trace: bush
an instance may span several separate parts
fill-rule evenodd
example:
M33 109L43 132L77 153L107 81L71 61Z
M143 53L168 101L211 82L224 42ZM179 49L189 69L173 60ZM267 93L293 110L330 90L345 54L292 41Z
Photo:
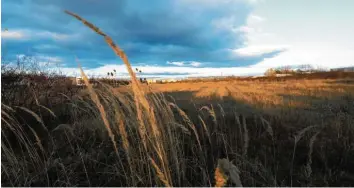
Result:
M275 76L277 74L276 70L273 69L273 68L269 68L271 69L266 70L265 74L263 75L271 77L269 76Z

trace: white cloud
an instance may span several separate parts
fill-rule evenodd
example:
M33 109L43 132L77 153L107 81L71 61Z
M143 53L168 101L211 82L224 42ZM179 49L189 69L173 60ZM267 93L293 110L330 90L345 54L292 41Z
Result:
M35 49L42 50L53 49L57 49L58 47L58 46L47 44L42 44L34 46Z
M278 52L287 50L289 47L289 45L270 43L272 44L253 43L253 41L258 41L259 38L270 37L273 35L270 33L264 32L262 27L259 26L265 23L265 18L253 13L251 13L248 17L246 21L246 24L241 26L237 28L236 29L235 31L243 37L244 41L244 47L232 50L233 51L234 55L242 57L255 57L260 56L274 52Z
M266 19L258 15L252 14L250 14L247 19L247 23L250 24L264 21Z
M262 67L226 67L222 68L200 67L185 67L187 66L179 67L175 67L153 66L135 66L133 67L142 70L141 75L145 77L196 77L219 76L233 76L231 75L237 76L258 75L262 75L266 69ZM106 65L96 68L88 69L84 68L85 73L90 76L98 76L105 77L107 74L107 72L110 72L115 69L117 73L117 77L128 77L128 72L126 69L125 65ZM67 75L76 76L80 76L79 68L61 68L60 70Z
M298 65L303 64L320 65L329 68L341 67L354 65L354 41L351 36L354 31L354 15L349 7L354 6L353 2L347 1L340 4L330 1L321 1L317 0L311 1L286 1L268 0L266 3L256 4L253 12L249 16L245 25L238 28L237 31L242 34L244 41L244 46L238 49L234 49L235 55L246 56L257 56L266 53L280 51L284 51L273 57L265 59L254 66L256 67L273 67L289 65ZM321 9L313 9L321 5Z
M42 32L35 33L34 36L36 36L40 38L50 38L56 40L67 40L72 37L74 36L63 34L62 34L54 32L44 31L40 31Z
M191 61L190 66L196 67L198 67L203 63L198 62L192 62Z
M6 31L1 32L1 36L3 39L16 40L31 40L50 39L60 41L68 40L72 40L79 37L78 35L70 35L59 33L41 30L40 31L24 29L9 29Z
M2 31L1 34L1 38L4 39L21 39L25 37L23 36L25 36L23 32L19 31Z
M251 27L247 26L242 26L236 29L237 32L246 33L250 33L255 32L255 29Z
M43 61L57 63L63 62L63 59L61 57L55 56L50 56L41 54L37 54L33 56L27 56L24 54L17 54L16 56L18 59L29 58L39 61Z
M250 36L254 37L254 35L269 35L269 33L265 33L263 32L261 27L259 27L260 23L261 25L265 20L266 19L258 15L251 13L248 17L246 21L246 24L238 27L239 28L233 29L237 34L241 35L244 39L244 43L245 45L249 43L251 37Z
M354 54L352 50L335 51L330 47L325 47L323 48L319 47L315 48L313 47L303 48L294 47L289 50L281 53L273 58L267 58L253 66L256 67L269 68L282 66L287 65L300 65L307 64L317 66L321 66L327 68L345 67L354 65Z
M173 62L167 61L167 64L171 65L180 66L180 67L183 66L187 66L198 67L202 65L202 64L201 62L191 61L181 61Z
M40 56L36 56L40 61L49 62L55 63L59 63L63 62L62 58L54 56L52 56L54 57L50 56L38 55Z
M184 62L173 62L167 61L167 64L172 65L180 66L184 66Z
M19 59L25 63L25 65L27 65L31 66L32 62L34 66L35 65L39 65L41 69L42 67L43 69L47 68L52 68L56 69L58 66L59 65L64 65L63 63L63 59L60 57L54 56L50 56L38 54L33 56L27 56L23 54L18 54L17 53L16 58ZM28 61L28 65L27 63Z
M259 56L274 52L280 51L284 51L290 47L286 46L266 45L262 46L260 45L256 46L249 46L242 48L241 48L234 50L234 52L237 56L246 57Z

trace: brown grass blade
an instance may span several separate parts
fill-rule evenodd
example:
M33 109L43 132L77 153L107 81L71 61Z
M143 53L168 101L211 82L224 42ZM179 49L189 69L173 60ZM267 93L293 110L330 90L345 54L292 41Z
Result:
M38 104L37 103L38 106L46 110L54 117L56 117L55 113L51 110L48 108L42 105Z
M170 185L168 180L166 178L164 174L159 168L155 161L150 157L149 157L152 164L155 169L157 174L159 178L166 187L171 187L171 185Z
M99 28L90 23L83 19L79 16L78 15L66 10L64 12L72 16L81 21L90 28L94 30L94 31L100 35L105 36L107 36L102 32L101 32Z
M109 122L107 118L106 112L97 95L89 81L86 75L82 69L79 63L80 62L78 62L81 75L89 91L90 96L93 101L96 105L99 110L100 114L104 124L109 136L110 137L115 150L117 156L119 156L117 145L115 139L115 137L110 126Z
M169 103L169 105L175 108L176 108L179 113L183 118L183 119L189 126L193 131L198 143L198 145L201 151L202 149L198 133L195 126L186 113L182 110L176 105L172 103Z
M30 114L42 125L43 129L47 131L48 133L48 130L46 126L44 124L41 118L35 113L27 108L23 107L16 106L18 107L16 108L19 108L24 111L25 111Z
M133 88L133 92L135 93L134 97L137 111L137 116L140 123L140 126L139 131L143 141L145 149L147 147L146 144L146 128L144 124L143 118L143 114L140 107L141 103L145 109L149 109L149 105L143 93L143 91L140 87L140 85L132 68L125 53L116 45L110 37L101 31L95 26L91 23L82 18L78 15L66 10L65 13L66 13L74 17L80 21L94 31L105 38L105 40L115 53L115 54L121 58L126 66L126 67L131 78Z

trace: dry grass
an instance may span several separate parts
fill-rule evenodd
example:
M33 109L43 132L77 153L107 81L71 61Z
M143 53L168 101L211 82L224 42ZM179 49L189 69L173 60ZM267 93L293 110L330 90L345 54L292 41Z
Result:
M298 83L293 88L284 90L285 83L249 83L253 88L245 87L246 83L234 83L219 85L214 90L210 83L191 84L187 87L185 83L154 85L146 89L145 97L153 111L155 120L151 120L144 108L141 108L143 121L139 120L133 89L128 87L116 89L108 87L100 89L88 88L79 98L71 99L69 112L62 112L52 109L40 108L50 117L58 119L62 117L61 112L72 118L53 126L48 126L49 121L39 112L29 111L26 107L14 108L2 105L3 136L3 184L18 186L76 186L80 185L145 186L163 185L168 186L215 186L237 185L229 174L217 168L218 159L228 157L240 171L235 171L244 186L277 186L350 185L352 181L350 171L353 139L349 135L354 133L352 126L354 112L351 106L346 106L354 101L351 94L351 85L331 84L325 80L304 81L305 87ZM287 100L306 102L309 106L290 106L283 101L290 96L295 96ZM141 123L146 127L145 139L140 133ZM210 92L200 96L197 90L207 91L205 87L210 87ZM266 99L270 95L263 94L266 87L268 92L273 92L272 99ZM327 113L326 121L320 122L323 112ZM151 122L154 122L159 132L154 132ZM169 102L163 95L173 96ZM228 96L221 87L229 90ZM301 94L306 98L294 97ZM329 93L329 88L337 88ZM342 174L332 174L340 170ZM333 104L332 110L326 107ZM27 131L25 124L31 126ZM346 160L337 160L338 156ZM48 127L48 131L44 130L43 126ZM315 108L319 103L321 108ZM237 92L232 89L238 87ZM275 101L274 96L280 100Z
M354 184L354 140L353 136L354 132L354 86L339 80L319 79L315 80L255 81L234 80L213 82L158 84L143 86L137 80L123 51L113 42L111 38L92 24L73 13L67 12L103 37L109 46L124 61L132 80L132 84L115 89L108 86L93 89L82 71L82 74L88 87L75 95L65 97L65 101L54 106L44 100L37 100L33 103L37 108L25 103L21 106L16 98L16 103L9 101L2 101L2 184L8 186L215 186L349 186Z
M220 82L216 84L212 82L186 83L160 84L156 84L152 85L153 90L168 93L174 93L178 96L178 93L187 92L193 93L193 98L200 99L209 99L214 96L219 97L230 97L236 100L242 101L256 106L271 107L279 106L283 107L289 104L294 107L299 106L305 107L308 102L315 102L318 100L323 100L330 97L340 96L345 94L348 95L354 95L354 86L349 84L333 84L336 80L331 80L320 79L316 80L290 80L279 82L272 82L242 81ZM185 100L191 100L188 95ZM183 100L180 95L178 99Z

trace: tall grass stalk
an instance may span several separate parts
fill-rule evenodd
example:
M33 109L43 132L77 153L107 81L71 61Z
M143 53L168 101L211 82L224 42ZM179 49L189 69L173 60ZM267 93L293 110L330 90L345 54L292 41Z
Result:
M115 135L114 135L109 123L106 112L103 106L100 101L98 96L94 90L88 79L86 75L82 69L80 65L79 66L79 70L80 68L81 75L87 87L91 98L97 107L99 111L104 124L110 138L112 142L117 157L119 157L118 149L117 144L115 139Z
M85 25L100 35L103 36L107 44L110 46L117 56L119 56L125 64L131 79L137 113L137 116L140 124L139 131L146 152L148 152L147 137L147 130L153 131L152 132L153 137L150 140L152 145L160 159L160 163L162 167L165 179L161 180L166 186L171 185L171 181L172 182L168 163L167 156L163 143L162 137L160 131L160 129L157 124L154 109L149 103L145 95L144 89L143 89L138 81L125 53L117 46L109 36L104 33L97 27L91 23L82 18L78 15L68 11L64 12L74 17L80 21ZM98 106L103 117L105 114L104 110L100 110L101 106L99 104ZM114 141L114 137L110 130L109 132L110 136L113 142ZM96 102L98 98L94 95L96 94L91 95ZM149 124L144 121L144 117L148 119ZM110 127L109 126L108 122L105 122L106 127ZM153 167L157 167L157 163L154 163ZM82 75L84 75L82 69L80 69ZM86 75L85 77L86 81L89 85ZM154 161L151 157L150 161ZM149 127L145 126L148 125Z
M306 177L309 179L311 179L312 173L312 166L311 168L312 162L312 156L314 144L318 135L320 134L320 131L316 132L311 138L309 143L309 147L308 158L306 166Z
M296 147L298 143L305 134L313 128L317 126L315 124L314 126L310 126L303 129L298 132L294 137L294 143L292 159L291 163L290 172L290 182L291 180L290 184L292 187L293 183L293 167L295 158L296 148Z

